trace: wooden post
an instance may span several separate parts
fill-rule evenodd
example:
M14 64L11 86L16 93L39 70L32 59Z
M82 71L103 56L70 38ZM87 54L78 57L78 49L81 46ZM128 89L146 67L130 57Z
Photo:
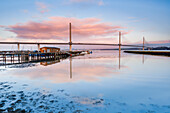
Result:
M12 53L11 55L11 64L12 62Z
M20 51L20 44L18 42L17 46L18 44L18 51Z
M18 60L20 64L20 55L18 53Z
M5 52L4 59L6 65L6 54Z
M69 23L69 51L72 51L72 45L71 32L71 23Z
M41 53L39 53L40 61L41 59Z
M54 55L54 60L56 60L56 51Z
M145 40L143 36L143 51L144 49L144 44Z

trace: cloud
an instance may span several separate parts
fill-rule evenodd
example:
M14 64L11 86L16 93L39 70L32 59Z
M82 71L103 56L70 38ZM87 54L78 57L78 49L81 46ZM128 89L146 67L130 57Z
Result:
M136 19L136 17L128 17L128 19Z
M160 40L158 41L150 41L147 43L152 44L161 44L170 43L170 40Z
M103 37L116 35L117 37L118 31L119 31L124 28L121 26L113 26L113 25L109 23L101 22L101 20L97 18L86 18L82 19L76 18L58 17L49 17L49 19L45 21L39 22L35 22L31 21L26 23L18 24L7 26L9 28L5 30L7 30L17 34L17 37L27 39L51 39L68 40L69 29L69 26L68 26L71 21L72 25L72 34L75 40L81 40L83 39L87 40L93 37ZM123 31L122 30L123 34L127 34L128 32Z
M104 4L103 0L70 0L71 3L89 3L96 4L100 6L104 5Z
M38 9L40 12L41 13L43 14L44 13L49 11L48 7L45 3L41 2L36 2L36 5Z
M132 17L128 17L128 20L131 22L140 22L146 20L148 19L146 18L142 18Z
M104 4L103 0L100 0L98 3L99 6L105 5Z
M92 0L70 0L70 2L90 2Z
M6 28L6 26L2 25L0 25L0 28Z
M25 9L25 10L22 11L27 14L29 11Z

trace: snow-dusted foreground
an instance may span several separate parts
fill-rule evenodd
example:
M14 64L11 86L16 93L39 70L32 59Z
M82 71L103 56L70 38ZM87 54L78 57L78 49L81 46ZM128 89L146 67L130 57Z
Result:
M122 113L129 112L152 113L169 113L170 111L170 105L163 105L161 106L153 103L147 104L143 103L139 103L136 107L132 109L133 106L131 106L127 103L123 102L119 102L113 99L115 98L106 99L97 97L87 97L75 96L71 95L64 90L62 89L57 90L54 95L52 92L44 91L46 90L39 91L39 89L34 89L36 90L31 92L27 91L24 91L25 88L28 87L26 84L22 85L22 90L14 91L13 88L16 84L17 83L1 82L0 83L0 112L4 113L9 112L19 112L17 113L23 112L38 113L42 112L55 113L85 113L89 112L90 113L95 112L93 113L116 112L124 112Z

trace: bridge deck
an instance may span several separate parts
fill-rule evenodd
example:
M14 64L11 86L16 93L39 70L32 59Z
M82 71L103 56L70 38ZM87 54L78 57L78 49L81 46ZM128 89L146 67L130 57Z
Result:
M37 44L38 46L38 44L45 45L96 45L111 46L117 46L121 45L122 46L137 47L144 47L139 45L135 45L121 44L112 44L98 43L52 43L38 42L0 42L0 44L31 44L29 45L33 44Z

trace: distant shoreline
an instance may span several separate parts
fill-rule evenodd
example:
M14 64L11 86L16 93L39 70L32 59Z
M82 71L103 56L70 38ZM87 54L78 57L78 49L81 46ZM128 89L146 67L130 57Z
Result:
M155 55L169 56L170 56L170 50L140 50L142 51L138 50L139 51L132 50L128 50L123 52L128 53L142 54Z

